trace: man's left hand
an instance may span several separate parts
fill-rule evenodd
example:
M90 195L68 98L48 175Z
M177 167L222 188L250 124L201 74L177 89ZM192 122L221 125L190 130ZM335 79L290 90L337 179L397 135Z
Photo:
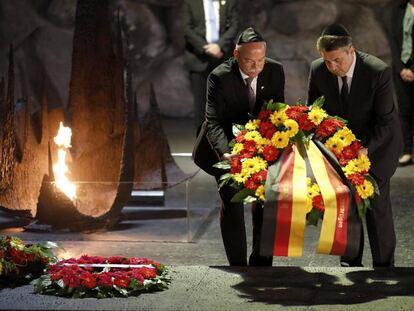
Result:
M218 44L214 43L209 43L211 44L204 45L204 47L203 47L206 54L212 57L219 59L223 56L223 52L222 52L220 47Z

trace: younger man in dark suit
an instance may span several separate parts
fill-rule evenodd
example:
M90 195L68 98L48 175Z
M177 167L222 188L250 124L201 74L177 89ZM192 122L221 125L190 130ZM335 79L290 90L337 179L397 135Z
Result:
M207 136L212 146L220 158L229 160L232 156L228 144L233 137L232 130L233 123L244 124L249 120L249 114L257 116L264 102L272 99L278 102L284 102L284 89L285 79L282 64L266 57L266 43L259 33L252 28L248 28L242 32L238 39L236 47L233 53L234 57L226 61L212 71L208 78L207 89L206 122ZM230 202L236 191L229 186L225 186L219 191L222 201L220 223L223 242L230 265L247 266L247 248L243 204ZM258 204L253 207L253 250L248 263L253 266L264 265L271 266L273 257L263 257L259 255L259 245L263 214L262 207ZM217 174L216 179L218 180L221 174Z
M371 55L355 50L352 44L352 39L345 27L339 24L335 24L326 28L317 42L317 49L322 57L312 62L309 80L308 101L309 105L316 99L323 95L325 99L324 109L331 115L341 117L348 120L348 126L363 143L368 148L367 152L371 162L370 173L378 183L380 195L375 197L372 203L372 208L367 211L366 217L367 227L374 267L384 266L389 267L394 266L394 252L396 243L390 197L390 179L397 167L402 145L401 133L398 115L393 99L393 87L391 70L383 61ZM361 234L361 245L359 255L355 258L341 258L341 266L362 266L363 234Z
M183 7L184 32L185 46L185 65L189 72L194 101L195 126L198 128L204 119L206 98L206 83L208 74L226 59L230 57L239 28L239 14L236 0L184 0Z

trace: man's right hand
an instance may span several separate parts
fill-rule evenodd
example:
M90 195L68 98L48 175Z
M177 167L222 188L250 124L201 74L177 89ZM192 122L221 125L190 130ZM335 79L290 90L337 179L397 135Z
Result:
M230 161L232 157L236 156L235 155L228 153L224 153L221 157L222 160L226 160Z
M414 80L414 73L411 69L405 68L400 72L400 75L404 82L413 82Z

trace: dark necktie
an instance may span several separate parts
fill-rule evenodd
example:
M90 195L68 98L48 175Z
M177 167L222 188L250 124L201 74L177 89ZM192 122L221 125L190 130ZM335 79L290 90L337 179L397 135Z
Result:
M343 83L342 86L340 94L341 104L342 111L344 115L346 114L348 97L349 89L348 90L347 78L348 77L345 76L341 77Z
M256 99L256 97L253 89L251 85L253 78L250 77L245 79L246 83L248 99L249 103L250 110L253 111L255 105Z

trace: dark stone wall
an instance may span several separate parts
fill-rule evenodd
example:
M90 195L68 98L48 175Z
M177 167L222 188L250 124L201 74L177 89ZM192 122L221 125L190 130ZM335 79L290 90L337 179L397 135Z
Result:
M284 63L286 75L286 102L294 102L299 98L306 99L307 76L310 62L318 56L315 47L315 41L325 25L334 22L342 22L351 31L357 48L375 55L390 63L390 57L386 29L389 24L389 13L392 0L240 0L241 29L251 25L261 31L269 43L268 55ZM0 0L0 74L6 73L8 45L13 43L16 54L16 96L31 96L36 103L40 101L41 88L46 87L50 98L50 106L67 105L73 32L76 0ZM133 72L133 85L137 92L140 110L146 111L148 103L148 82L153 81L157 98L163 115L175 117L187 117L192 115L192 97L187 73L183 66L183 39L180 8L182 0L112 0L111 5L111 15L114 21L119 7L129 41L126 47L129 57L130 66Z

